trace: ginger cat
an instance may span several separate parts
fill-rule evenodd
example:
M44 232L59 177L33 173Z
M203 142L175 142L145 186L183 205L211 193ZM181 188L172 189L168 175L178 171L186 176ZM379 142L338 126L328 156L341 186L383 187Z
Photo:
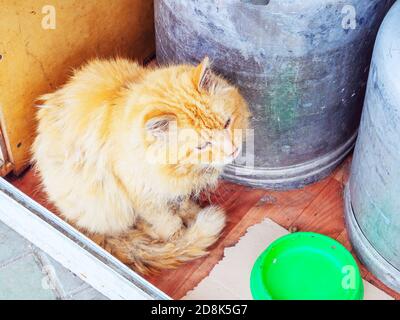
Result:
M247 104L237 89L211 71L208 57L197 66L179 65L153 69L141 67L137 63L124 59L118 58L110 60L94 60L75 72L69 81L58 90L39 98L43 101L37 116L39 121L36 139L33 146L33 159L49 198L67 220L94 239L121 260L140 272L147 272L163 268L173 268L181 263L206 255L208 247L216 241L225 223L225 215L221 208L211 206L201 209L191 198L205 189L215 187L223 166L232 161L240 152L242 136L234 133L236 129L247 129L249 112Z

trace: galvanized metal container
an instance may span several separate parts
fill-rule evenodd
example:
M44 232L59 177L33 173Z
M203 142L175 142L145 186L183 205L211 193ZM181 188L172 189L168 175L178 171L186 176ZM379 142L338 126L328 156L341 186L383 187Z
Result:
M228 179L240 183L258 187L269 187L277 189L300 187L324 177L333 170L353 147L359 122L373 45L378 28L385 14L395 0L354 0L350 1L334 0L234 0L230 1L196 0L155 0L157 60L161 63L197 62L207 55L211 58L215 69L240 87L241 91L250 104L253 113L252 124L254 131L254 149L247 159L254 157L254 164L238 162L226 169L224 176Z
M356 145L349 184L346 189L345 205L346 209L346 218L349 230L349 234L355 249L366 266L384 282L391 287L400 291L400 3L398 0L385 19L379 32L374 51L359 135Z

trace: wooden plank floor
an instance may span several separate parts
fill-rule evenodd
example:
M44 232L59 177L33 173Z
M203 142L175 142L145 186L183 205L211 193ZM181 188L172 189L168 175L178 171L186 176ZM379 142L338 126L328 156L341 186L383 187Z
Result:
M277 191L254 189L222 181L216 191L209 195L204 195L203 202L210 202L221 205L227 211L228 223L219 242L212 247L208 256L185 265L175 270L164 271L147 279L172 297L178 299L184 296L186 292L195 287L203 278L207 276L214 266L223 256L224 248L235 245L249 227L260 222L267 217L273 220L285 228L294 231L311 231L324 234L336 239L353 252L345 229L343 213L343 186L347 179L351 161L350 156L331 176L317 183L299 190L285 191ZM46 200L46 196L41 189L38 180L33 171L29 170L21 177L17 178L13 177L9 179L12 183L37 201L51 210L52 206ZM388 288L379 281L359 263L363 278L380 288L396 299L400 299L400 294Z

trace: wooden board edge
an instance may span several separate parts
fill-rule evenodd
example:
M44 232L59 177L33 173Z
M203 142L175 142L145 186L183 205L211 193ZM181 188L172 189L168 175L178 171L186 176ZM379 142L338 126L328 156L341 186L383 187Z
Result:
M108 298L115 300L125 300L132 299L139 300L158 299L162 300L171 298L143 278L67 223L14 187L4 179L0 177L0 220L45 252L61 264Z

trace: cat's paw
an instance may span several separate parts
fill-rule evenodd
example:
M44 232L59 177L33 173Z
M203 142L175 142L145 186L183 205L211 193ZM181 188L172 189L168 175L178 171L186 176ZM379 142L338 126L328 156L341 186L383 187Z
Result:
M179 209L178 214L182 219L186 227L190 227L195 221L198 213L201 211L201 207L196 203L192 200L188 200L182 203Z
M173 216L168 218L168 220L156 225L153 225L153 230L156 234L158 239L165 241L167 241L174 238L179 237L182 231L183 224L182 219L178 216Z
M223 209L219 207L215 206L208 206L199 212L193 226L205 236L209 236L211 237L218 236L221 232L225 225L226 221L226 217Z

